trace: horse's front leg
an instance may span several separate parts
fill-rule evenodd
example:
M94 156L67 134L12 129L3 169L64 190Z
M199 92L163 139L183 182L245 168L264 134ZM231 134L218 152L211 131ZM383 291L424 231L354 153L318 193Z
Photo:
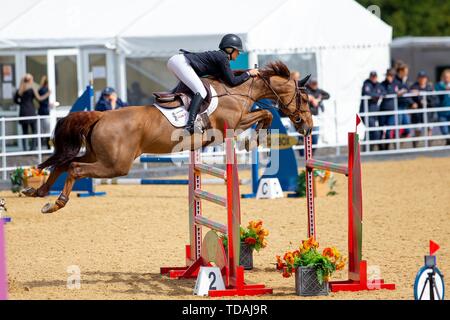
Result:
M239 123L237 128L244 131L251 127L257 122L256 130L255 128L256 134L256 144L248 138L245 141L245 149L248 151L258 146L260 142L260 138L259 133L261 129L265 129L269 128L272 122L273 117L271 112L267 110L262 109L258 109L247 114L243 117Z

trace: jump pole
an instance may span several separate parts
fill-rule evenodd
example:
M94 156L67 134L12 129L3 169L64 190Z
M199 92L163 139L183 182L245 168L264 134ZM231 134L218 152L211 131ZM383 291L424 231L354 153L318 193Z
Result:
M313 159L312 154L312 141L311 136L305 137L306 179L307 210L308 216L308 237L317 237L317 233L315 221L314 188L314 169L328 170L335 173L347 175L348 179L348 261L349 265L348 280L342 281L334 281L330 282L330 288L332 292L343 291L358 291L367 290L386 289L395 290L395 284L387 284L381 279L369 280L367 276L367 261L362 260L362 190L361 167L359 137L356 132L348 132L348 162L347 166L339 164ZM357 126L359 122L357 118Z
M189 243L186 247L186 267L161 267L160 274L167 274L172 278L196 278L201 266L210 266L212 261L221 267L226 289L209 291L210 297L257 295L272 293L272 289L266 287L262 284L246 284L244 278L244 266L239 266L240 246L240 196L238 180L237 159L235 151L234 139L227 136L225 140L226 158L226 170L221 169L201 163L201 151L191 151L191 160L189 168ZM226 198L201 190L201 173L212 175L226 181ZM227 214L226 225L211 220L203 216L201 200L210 201L226 208ZM226 254L221 240L210 231L202 238L202 226L226 234L228 239L228 249ZM210 247L215 247L214 253L210 254Z

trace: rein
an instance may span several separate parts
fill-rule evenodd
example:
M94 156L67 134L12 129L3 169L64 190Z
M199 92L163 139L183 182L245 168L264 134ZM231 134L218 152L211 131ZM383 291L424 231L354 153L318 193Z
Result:
M277 99L276 103L283 111L286 115L294 119L291 119L294 123L299 124L302 120L300 114L309 111L304 111L300 110L301 102L301 95L298 93L303 90L306 95L308 95L305 87L298 87L297 81L293 80L296 88L294 94L286 105L283 103L281 98L278 93L274 90L269 81L265 78L261 77L265 85L270 89ZM261 105L267 108L270 108L274 106L266 103L255 100L251 95L255 80L255 78L252 78L252 82L250 86L247 94L233 93L229 92L226 86L221 82L223 88L226 93L219 95L213 96L219 98L225 96L240 96L248 98L252 101L258 105ZM296 110L292 112L286 107L294 101L295 98L296 104ZM248 107L245 104L244 107Z

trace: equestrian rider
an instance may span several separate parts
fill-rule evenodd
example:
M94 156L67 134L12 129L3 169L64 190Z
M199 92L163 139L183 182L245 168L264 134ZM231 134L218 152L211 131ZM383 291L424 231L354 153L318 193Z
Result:
M260 72L256 69L251 69L237 76L232 71L230 65L230 60L235 60L243 49L242 42L238 36L233 34L227 34L222 39L219 45L219 50L194 53L183 50L178 54L171 57L167 64L168 69L182 82L191 89L194 95L189 108L189 112L188 121L185 129L191 134L194 132L194 122L204 99L206 98L207 92L200 78L207 75L211 75L225 82L228 86L232 87L240 85L251 77L256 77Z

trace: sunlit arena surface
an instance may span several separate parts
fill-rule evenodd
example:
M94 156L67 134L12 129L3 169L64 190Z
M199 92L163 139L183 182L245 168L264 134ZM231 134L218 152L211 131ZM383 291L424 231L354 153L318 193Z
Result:
M188 240L188 221L187 186L113 186L98 186L96 190L108 192L105 197L79 198L73 196L68 205L57 213L46 215L39 213L42 205L55 197L46 199L19 197L7 191L0 192L0 197L6 198L9 214L14 221L6 226L9 291L9 299L202 299L193 295L195 280L173 280L159 274L160 266L184 264L184 247ZM386 290L330 293L329 297L308 297L310 299L412 299L414 278L428 250L428 240L432 239L441 244L438 265L443 274L449 273L450 259L450 188L449 159L423 156L411 160L391 161L363 161L363 257L374 271L378 266L385 281L396 284L396 290ZM272 200L241 199L242 223L261 218L269 232L268 247L254 254L254 270L246 272L246 281L265 284L275 292L256 299L306 299L295 295L293 278L284 278L275 268L275 256L298 246L307 233L306 202L304 198L285 198ZM316 198L317 235L321 247L334 245L346 256L347 246L347 186L345 177L336 174L338 195ZM204 215L225 223L225 212L216 205L203 202ZM69 289L67 283L75 267L81 272L81 288ZM225 185L207 185L205 190L224 195ZM347 277L346 270L335 273L333 280ZM249 171L240 171L240 178L249 178ZM241 193L250 192L250 186L242 185Z

